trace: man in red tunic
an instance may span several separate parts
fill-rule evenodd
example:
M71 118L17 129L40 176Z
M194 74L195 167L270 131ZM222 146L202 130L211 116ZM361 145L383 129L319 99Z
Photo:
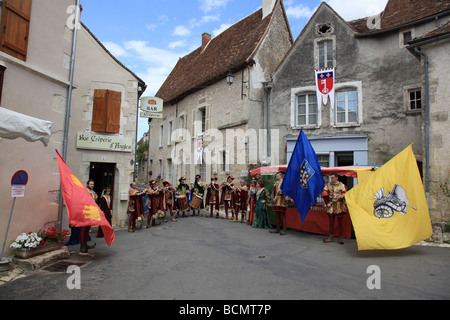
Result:
M240 199L241 204L239 210L241 213L241 223L244 222L247 216L248 211L248 207L249 189L246 183L244 183L246 182L241 180L240 195L241 198Z
M233 183L234 177L228 175L227 180L227 181L223 183L221 188L222 190L221 201L221 205L224 205L225 209L226 219L228 219L228 209L230 209L234 211L233 195L235 187Z
M219 210L220 206L219 195L220 186L217 182L217 177L213 177L212 176L210 185L207 187L206 206L210 206L210 213L209 218L213 217L213 212L215 208L216 215L216 218L220 217L219 216Z
M156 226L160 225L160 223L156 223L157 215L159 207L159 194L161 190L160 189L156 187L156 181L152 179L149 183L149 187L147 190L147 192L149 196L149 202L150 208L146 227L149 228L151 223L152 226Z
M164 191L162 194L164 195L165 205L165 210L170 212L170 216L172 221L176 222L177 221L173 216L174 210L176 209L175 202L174 190L172 186L168 181L164 181L163 183Z
M129 197L128 208L128 212L130 216L128 226L128 232L134 232L136 228L136 221L139 217L141 220L144 214L144 209L142 196L146 193L146 190L140 192L137 190L137 186L135 182L130 183L130 189L128 193Z

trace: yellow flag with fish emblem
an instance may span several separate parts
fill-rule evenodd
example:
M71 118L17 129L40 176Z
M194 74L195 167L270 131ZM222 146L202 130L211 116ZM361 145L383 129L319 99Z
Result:
M367 176L356 186L346 194L345 198L354 228L359 250L394 249L399 249L409 247L432 236L432 228L425 193L415 157L411 145L375 172Z

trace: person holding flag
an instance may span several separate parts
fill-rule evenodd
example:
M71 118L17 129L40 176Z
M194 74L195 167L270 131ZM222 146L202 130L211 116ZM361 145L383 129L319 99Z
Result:
M103 232L106 243L110 246L114 243L115 239L114 230L97 204L86 187L81 182L72 172L62 158L58 151L56 151L60 175L62 193L67 210L70 225L74 227L86 227L97 226L101 227ZM86 254L88 249L87 244L88 227L80 235L81 246L80 251Z
M325 184L322 174L321 168L316 154L310 142L302 130L300 134L293 152L292 156L285 174L281 188L283 194L284 194L293 200L301 218L302 223L305 220L309 209L315 202L317 197L321 194L324 188Z
M329 219L329 238L322 241L325 243L330 243L334 241L334 230L335 220L337 217L338 221L339 234L338 243L340 244L344 244L343 239L343 217L347 214L347 209L344 198L347 191L347 187L343 183L339 181L338 174L333 172L330 177L330 182L326 184L322 196L327 207L327 211Z

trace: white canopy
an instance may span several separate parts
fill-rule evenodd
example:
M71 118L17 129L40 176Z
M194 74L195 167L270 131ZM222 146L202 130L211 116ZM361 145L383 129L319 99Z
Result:
M46 146L48 145L53 124L52 122L35 118L0 107L0 138L13 139L21 137L27 141L31 142L40 141Z

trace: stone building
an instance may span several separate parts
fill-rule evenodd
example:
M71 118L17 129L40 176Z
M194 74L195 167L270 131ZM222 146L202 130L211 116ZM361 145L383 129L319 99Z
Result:
M422 61L422 85L425 89L424 104L425 108L429 105L428 109L429 129L425 128L425 138L429 136L429 161L430 165L429 176L429 182L427 186L429 193L429 209L432 220L438 222L449 222L450 216L450 143L447 137L450 128L449 117L450 104L448 99L449 95L448 91L450 87L450 22L442 23L438 18L436 25L436 29L429 32L410 41L410 51ZM424 153L427 153L426 144ZM429 99L425 98L428 93Z
M383 13L376 16L347 22L326 3L322 3L301 33L273 76L270 120L272 127L280 132L280 153L286 151L283 162L288 163L299 133L302 128L314 146L322 166L362 165L382 165L408 146L414 142L413 148L420 170L425 163L424 116L422 70L420 61L407 50L408 41L433 30L437 20L445 24L450 18L450 2L408 0L409 6L405 6L402 0L389 0ZM335 67L335 99L325 105L316 96L315 70ZM351 187L355 181L348 179L346 183Z
M73 93L67 164L82 182L86 183L89 179L93 179L95 183L95 190L100 197L104 187L111 187L113 218L113 225L119 225L121 220L126 220L128 197L128 191L133 180L138 109L138 102L147 85L142 80L112 55L85 25L82 23L78 35L74 81L77 87Z
M150 131L150 168L153 173L152 180L158 176L175 184L181 176L186 176L188 182L193 182L196 173L202 174L202 181L210 181L211 176L216 176L223 182L227 175L232 175L237 179L246 174L248 161L257 161L266 162L266 134L270 125L267 120L267 85L275 69L291 46L293 41L283 2L279 0L263 0L261 9L239 21L213 39L209 33L202 34L202 46L179 60L174 69L155 96L164 100L163 119L152 119ZM196 157L197 138L203 134L203 146L202 159Z
M0 138L0 173L2 180L0 187L0 238L3 243L13 200L11 196L11 177L17 170L24 170L29 174L24 198L18 198L15 205L5 249L5 256L9 253L9 243L23 232L37 231L46 225L56 223L58 219L60 182L55 149L62 150L68 97L70 68L74 30L68 22L73 20L67 12L76 5L76 0L63 0L59 1L45 0L34 1L28 0L5 0L0 2L2 30L0 34L0 82L1 106L5 109L50 122L50 137L44 144L40 142L29 142L21 138L13 140Z

